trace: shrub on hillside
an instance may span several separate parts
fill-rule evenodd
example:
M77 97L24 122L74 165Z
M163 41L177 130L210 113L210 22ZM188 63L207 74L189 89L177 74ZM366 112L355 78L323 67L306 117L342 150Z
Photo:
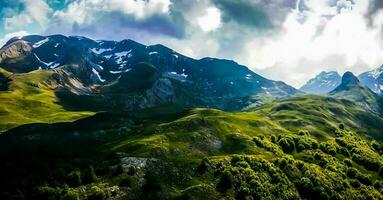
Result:
M67 189L69 190L65 191L64 196L63 194L62 200L79 200L79 196L76 190L71 189Z
M234 165L239 162L243 161L243 157L239 155L233 155L231 159L232 166L233 165Z
M372 148L378 151L381 151L382 150L382 146L376 141L374 139L371 143Z
M335 146L331 144L323 143L322 142L319 146L320 149L324 152L330 155L335 156L337 151L335 150L337 150Z
M162 187L160 181L157 176L153 173L151 172L147 172L144 176L145 182L142 187L143 198L146 199L155 199L159 198L160 192L162 191Z
M345 156L346 157L350 157L351 155L347 149L343 147L339 147L341 148L338 148L338 153L339 153Z
M306 130L299 130L298 133L298 135L303 136L309 136L310 135L308 131Z
M221 192L221 193L225 193L225 192L233 187L234 179L233 175L229 172L231 171L224 171L222 174L220 179L217 185L217 190Z
M352 161L350 159L346 159L343 161L347 166L352 167Z
M88 194L87 199L90 200L103 200L107 198L107 196L105 192L100 188L97 186L92 186Z
M291 153L295 148L295 144L293 140L289 138L281 138L278 142L279 146L281 147L283 151L287 153Z
M92 183L96 181L97 179L97 177L95 173L94 169L92 165L89 166L84 170L82 180L83 183L86 184Z
M77 187L81 185L82 184L81 177L81 171L78 169L73 170L75 171L70 172L67 176L67 182L70 186L75 187Z
M36 199L53 200L59 199L60 197L60 190L58 189L47 186L42 186L37 188L36 188L33 193L33 198Z
M133 182L133 181L132 177L128 176L126 177L124 177L120 180L119 185L121 187L131 187Z
M366 169L374 171L379 172L379 171L381 164L380 160L376 159L366 156L355 153L352 156L352 160L353 160L357 163L365 167ZM353 151L356 152L358 151Z
M317 141L314 140L307 137L303 137L305 138L297 138L296 145L297 151L301 151L305 150L316 149L318 148L318 144Z

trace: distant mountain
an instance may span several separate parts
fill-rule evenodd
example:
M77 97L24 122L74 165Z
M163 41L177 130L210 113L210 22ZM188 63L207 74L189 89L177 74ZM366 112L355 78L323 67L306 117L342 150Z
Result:
M380 95L382 95L383 93L383 66L380 66L380 67L374 70L362 73L358 77L362 83L369 87L371 90Z
M325 94L335 89L341 82L341 77L338 73L334 71L329 71L331 72L322 72L315 77L311 79L304 85L299 89L307 93L318 94Z
M336 72L333 71L329 72L322 72L315 77L311 79L304 85L299 89L307 93L318 94L325 94L335 89L341 82L341 76ZM359 75L358 78L362 84L366 86L379 95L383 95L383 66L373 70L365 72Z
M375 93L367 87L362 84L359 80L352 72L347 72L343 75L341 84L335 89L329 93L329 95L336 98L350 100L357 104L366 109L374 112L381 113L383 108L382 99Z
M37 70L46 70L54 72L53 80L57 83L56 94L63 100L68 99L72 102L78 102L70 107L97 105L129 110L150 107L160 104L172 103L190 106L213 107L229 110L233 109L231 105L239 99L251 97L252 100L242 103L244 107L255 101L259 103L260 99L271 98L276 99L290 97L299 94L298 90L282 82L269 80L253 72L246 67L232 61L213 58L205 58L198 60L184 56L162 45L155 45L147 46L131 40L113 41L107 41L103 40L95 41L84 37L55 35L49 36L30 35L20 38L14 38L8 41L0 50L0 66L13 73L22 73Z

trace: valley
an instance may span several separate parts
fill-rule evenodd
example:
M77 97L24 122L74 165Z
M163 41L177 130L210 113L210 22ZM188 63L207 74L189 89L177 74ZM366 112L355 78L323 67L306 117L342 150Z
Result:
M316 94L305 93L279 81L270 80L233 61L213 58L194 59L182 55L162 45L146 46L131 40L113 41L95 41L84 37L56 35L50 36L31 35L12 39L1 49L0 92L0 153L2 160L0 167L0 199L275 199L383 199L383 117L383 103L379 93L349 71L341 76L324 73L307 87ZM324 91L314 89L332 86Z

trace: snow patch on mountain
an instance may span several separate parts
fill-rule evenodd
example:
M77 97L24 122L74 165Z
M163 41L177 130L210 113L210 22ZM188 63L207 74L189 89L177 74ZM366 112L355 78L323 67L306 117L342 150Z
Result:
M105 82L106 80L101 78L101 77L98 71L94 68L92 68L92 71L95 76L96 74L96 76L100 82Z
M113 57L116 59L116 63L120 65L128 63L127 62L126 59L124 62L123 60L124 58L128 58L132 57L132 53L131 55L132 50L128 50L130 51L126 51L114 53Z
M118 71L111 71L113 70L109 71L111 74L117 74L121 73L128 72L132 69L130 67L129 69Z
M92 52L94 52L96 54L101 54L105 52L111 51L114 49L112 48L105 49L103 48L91 48Z
M97 64L95 64L95 67L100 71L105 69L101 66L102 65Z
M131 51L130 49L129 51L127 51L115 53L115 56L118 58L124 57L128 55Z
M43 64L47 67L53 68L55 67L51 67L55 65L52 65L56 62L52 61L54 62L49 62L49 63L42 61L35 53L34 55L39 62Z
M372 76L372 77L376 79L380 77L380 76L383 72L383 67L379 67L381 68L378 68L368 73Z
M60 63L52 63L54 64L50 65L51 70L52 69L57 67L60 66Z
M180 81L186 81L186 80L188 76L188 74L187 76L183 70L183 73L181 74L176 73L178 72L165 72L164 75L165 77L173 79Z
M41 40L38 42L32 45L34 47L32 48L37 48L49 41L49 38L47 38L42 40Z

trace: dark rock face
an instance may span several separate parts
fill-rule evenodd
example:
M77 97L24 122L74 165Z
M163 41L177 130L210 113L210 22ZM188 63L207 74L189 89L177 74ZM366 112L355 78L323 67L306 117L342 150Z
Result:
M37 64L38 62L36 58L34 56L32 52L32 46L28 43L24 41L18 40L4 47L0 50L0 60L1 66L10 71L15 72L27 72L31 71L35 69L33 66Z
M356 85L360 83L359 79L351 72L348 72L344 73L344 74L342 78L342 82L341 85Z
M342 75L342 80L340 85L337 88L330 92L330 94L331 94L342 91L349 91L357 89L355 88L360 88L367 89L365 88L364 88L357 77L351 72L345 72L343 76Z
M345 72L342 78L341 84L335 89L328 94L332 95L338 93L347 91L348 92L354 91L358 91L361 89L367 89L367 90L369 89L363 86L362 85L357 77L351 72Z

